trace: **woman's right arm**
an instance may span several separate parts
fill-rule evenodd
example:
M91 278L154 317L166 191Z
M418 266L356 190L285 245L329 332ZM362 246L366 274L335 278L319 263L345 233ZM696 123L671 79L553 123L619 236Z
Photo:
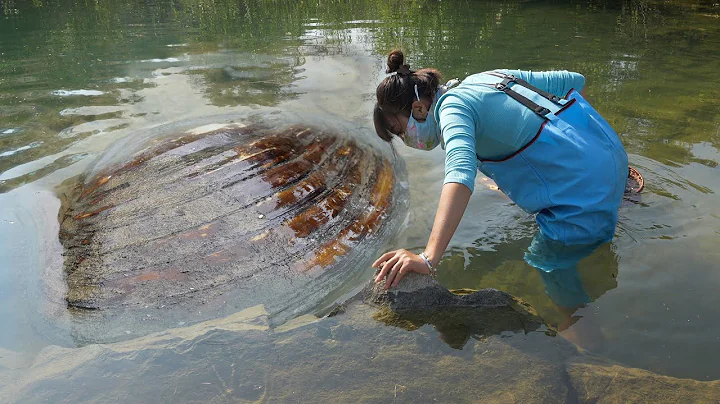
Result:
M462 218L473 190L477 167L475 152L475 127L470 115L471 111L460 102L453 106L454 102L441 105L439 115L446 152L445 177L440 199L432 230L425 251L432 266L436 266L452 238ZM424 261L417 255L405 249L399 249L384 254L373 263L373 267L381 269L376 277L375 283L385 279L385 289L394 286L409 272L428 273L429 271Z
M439 121L444 142L446 155L444 184L453 183L459 183L465 185L472 194L477 173L477 166L475 128L473 112L463 101L453 96L445 99L439 110Z

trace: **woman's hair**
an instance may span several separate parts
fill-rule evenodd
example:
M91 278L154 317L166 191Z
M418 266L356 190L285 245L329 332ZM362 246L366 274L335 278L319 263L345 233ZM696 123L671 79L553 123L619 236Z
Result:
M377 101L374 108L373 117L376 133L382 139L388 142L392 141L388 116L393 115L405 115L410 116L413 102L416 100L414 88L417 84L418 94L422 97L434 98L441 80L441 75L439 71L427 68L416 71L411 71L408 64L404 64L404 56L401 50L393 50L388 56L386 73L396 73L388 76L379 84L376 91Z

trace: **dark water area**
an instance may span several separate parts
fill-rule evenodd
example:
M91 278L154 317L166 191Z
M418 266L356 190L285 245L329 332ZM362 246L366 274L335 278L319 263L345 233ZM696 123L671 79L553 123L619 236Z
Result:
M720 318L717 291L720 286L720 171L720 5L715 1L360 1L292 2L261 0L90 1L0 0L0 324L0 347L30 359L47 345L75 346L78 342L49 324L42 313L48 301L62 300L62 273L46 273L61 260L54 188L69 178L94 168L95 160L120 140L180 121L203 124L214 115L272 114L282 110L311 115L326 121L343 120L364 127L372 137L371 112L377 83L384 77L384 57L390 49L402 46L412 67L436 67L449 79L495 68L576 71L585 75L587 97L618 132L633 165L645 174L646 188L640 196L622 205L616 238L580 261L572 272L551 276L525 263L525 254L537 229L532 220L480 176L468 211L440 265L438 281L451 288L498 288L525 300L564 337L595 354L631 366L670 376L703 380L720 379ZM422 249L427 241L442 184L444 155L440 149L425 153L397 148L408 170L410 210L398 236L388 248ZM361 268L344 290L351 291L370 278L370 268ZM583 298L570 305L563 302L564 286ZM413 331L392 332L413 340ZM438 343L439 337L431 332L422 336ZM479 341L467 347L478 351Z

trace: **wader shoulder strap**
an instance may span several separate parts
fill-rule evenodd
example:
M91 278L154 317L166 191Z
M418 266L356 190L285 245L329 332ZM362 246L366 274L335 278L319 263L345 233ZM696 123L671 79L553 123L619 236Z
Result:
M561 107L564 105L561 98L538 88L521 79L514 76L497 72L484 72L487 74L502 78L504 79L501 82L494 85L489 85L505 93L531 110L544 119L548 119L547 114L552 113L549 109L541 106L533 101L509 88L509 84L515 83L536 93Z
M549 121L554 116L550 110L538 104L519 93L509 88L509 84L515 83L536 93L562 108L568 105L568 101L538 88L521 79L511 75L493 71L483 73L502 78L501 82L494 84L483 84L501 91L531 110L544 119ZM489 161L505 161L515 156L520 153L536 141L542 130L539 130L533 139L511 155L500 160L486 160ZM485 161L476 153L477 160L481 162Z
M540 89L536 87L524 80L516 77L515 76L493 71L488 72L484 72L487 74L503 78L508 78L512 79L511 82L514 82L520 85L533 91L552 102L560 104L562 98L555 95Z

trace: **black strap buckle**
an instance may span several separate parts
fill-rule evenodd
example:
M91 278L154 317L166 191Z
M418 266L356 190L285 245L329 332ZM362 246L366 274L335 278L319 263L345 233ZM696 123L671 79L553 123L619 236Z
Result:
M550 110L546 108L541 106L538 106L532 110L539 115L543 115L542 116L546 115L551 112Z
M516 83L533 91L534 91L547 99L553 101L559 100L560 98L545 92L541 93L524 81L516 79L514 75L502 75L503 79L502 81L493 85L488 83L487 85L495 88L498 90L503 92L540 116L545 119L548 119L546 115L552 112L550 109L539 105L526 97L516 92L509 87L509 83Z
M508 89L508 85L515 82L515 77L511 75L506 75L503 80L495 85L495 87L499 90L504 91Z

